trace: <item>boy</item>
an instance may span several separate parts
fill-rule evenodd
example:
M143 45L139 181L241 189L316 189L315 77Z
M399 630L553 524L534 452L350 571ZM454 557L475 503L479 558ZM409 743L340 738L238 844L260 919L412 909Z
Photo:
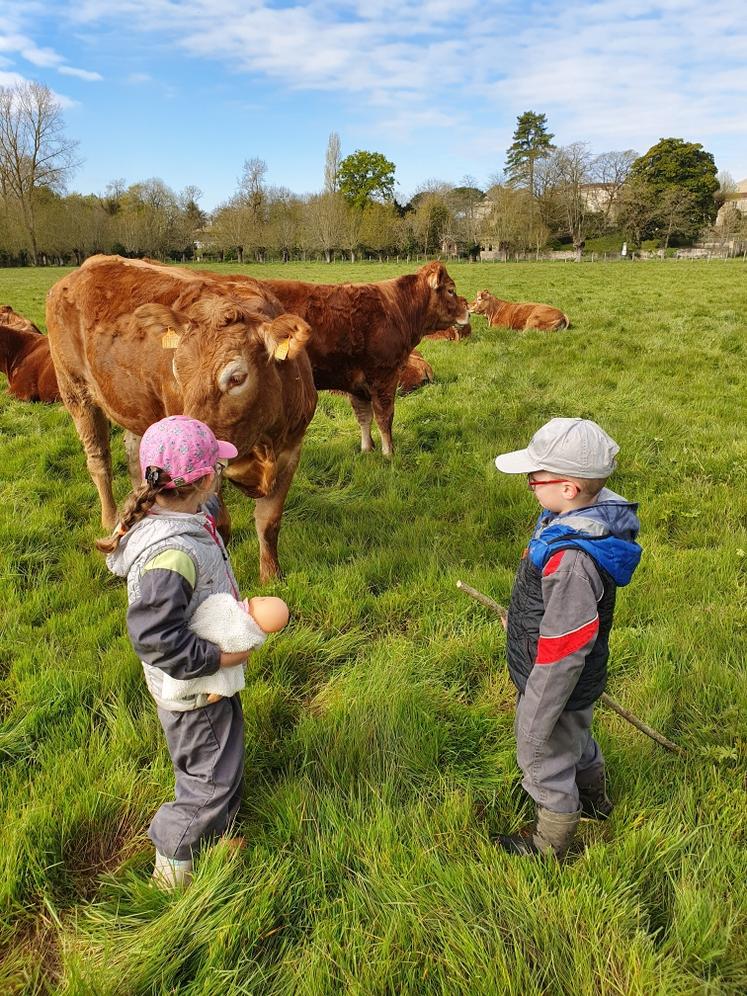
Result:
M637 507L604 486L614 470L619 447L595 422L577 418L554 418L536 432L526 449L499 455L494 462L501 472L528 474L528 485L543 509L517 572L509 606L507 629L507 653L510 676L518 690L515 721L518 763L523 773L523 787L536 803L536 822L530 837L500 836L497 844L513 855L553 854L564 857L581 817L606 820L613 807L606 794L604 758L590 731L594 703L605 689L608 647L617 586L628 584L642 554L635 540L639 530Z

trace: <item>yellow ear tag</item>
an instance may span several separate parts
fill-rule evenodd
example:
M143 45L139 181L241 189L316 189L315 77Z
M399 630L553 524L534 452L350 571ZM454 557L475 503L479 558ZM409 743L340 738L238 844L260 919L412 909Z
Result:
M172 327L168 327L162 335L161 344L163 349L176 349L180 342L180 336Z
M286 359L288 355L290 343L290 338L286 338L277 345L274 351L274 358L277 360L282 361Z

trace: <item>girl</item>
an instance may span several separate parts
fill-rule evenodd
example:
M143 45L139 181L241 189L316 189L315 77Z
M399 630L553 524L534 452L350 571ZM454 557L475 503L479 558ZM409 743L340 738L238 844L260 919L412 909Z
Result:
M188 624L197 606L210 595L223 591L238 597L238 589L227 555L205 503L214 496L223 468L220 462L238 454L232 443L217 440L207 424L184 416L170 416L147 428L138 452L144 483L132 492L123 507L120 521L111 538L96 542L112 572L127 579L128 604L127 627L131 642L143 665L147 686L156 703L175 773L175 801L163 804L150 824L149 835L156 848L154 879L161 888L187 884L191 877L193 856L202 844L226 832L238 811L243 787L243 717L239 696L218 697L200 693L176 700L162 698L164 674L180 680L190 680L245 663L247 652L228 653L191 631Z

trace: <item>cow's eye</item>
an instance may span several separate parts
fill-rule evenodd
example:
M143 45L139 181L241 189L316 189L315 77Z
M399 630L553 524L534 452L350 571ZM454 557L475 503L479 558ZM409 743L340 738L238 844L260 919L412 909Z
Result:
M228 381L228 387L236 387L241 385L246 381L247 377L246 372L237 372L230 377Z

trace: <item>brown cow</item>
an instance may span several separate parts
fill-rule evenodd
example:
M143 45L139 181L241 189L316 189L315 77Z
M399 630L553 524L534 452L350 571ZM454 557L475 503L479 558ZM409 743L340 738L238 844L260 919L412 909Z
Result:
M372 416L376 419L382 437L382 451L386 456L392 453L391 433L395 395L400 374L411 351L427 332L449 327L455 323L466 324L469 318L466 300L457 296L454 283L441 262L430 262L416 273L371 283L320 284L274 279L261 281L281 302L284 308L306 320L313 330L307 347L317 389L343 391L348 395L361 428L361 449L368 452L374 448L371 433ZM233 294L242 295L242 288L250 278L233 275L215 277Z
M478 291L474 301L470 306L470 312L485 316L491 326L503 326L514 329L522 330L526 329L561 330L568 328L570 324L568 317L561 310L548 305L529 302L511 302L499 299L486 290Z
M446 329L427 333L423 338L438 340L458 341L471 335L472 331L471 325L469 323L462 325L455 324Z
M225 475L245 493L256 499L255 518L260 547L260 576L263 581L279 573L277 541L284 501L300 456L303 435L315 409L316 393L305 347L310 328L299 316L284 314L278 301L256 282L239 301L206 277L190 271L111 256L95 256L53 286L47 298L47 325L62 398L74 421L86 453L89 471L100 495L103 525L113 527L116 513L112 492L108 418L128 430L128 454L133 477L137 476L137 439L151 423L167 415L184 413L207 422L218 437L234 442L239 451Z
M50 353L48 340L33 323L16 313L9 305L0 306L0 368L7 375L10 394L20 400L50 402L58 401L60 397L56 376Z
M419 351L413 350L410 354L404 367L401 371L398 383L398 390L401 395L410 393L418 388L434 381L434 373L432 368Z

